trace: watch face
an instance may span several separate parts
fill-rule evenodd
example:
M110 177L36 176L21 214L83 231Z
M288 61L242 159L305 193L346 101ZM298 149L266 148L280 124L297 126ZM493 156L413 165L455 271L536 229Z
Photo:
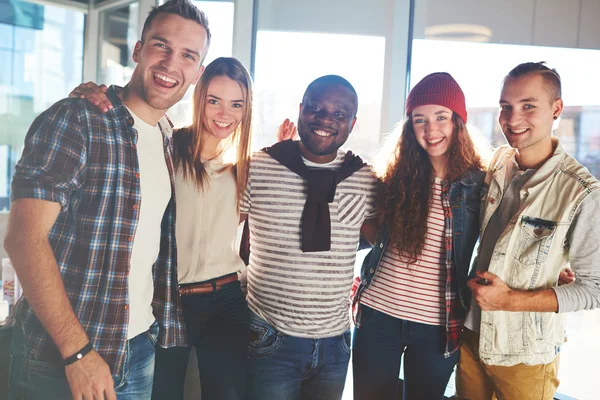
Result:
M80 353L79 354L78 353L76 357L78 358L76 359L80 359L84 356Z

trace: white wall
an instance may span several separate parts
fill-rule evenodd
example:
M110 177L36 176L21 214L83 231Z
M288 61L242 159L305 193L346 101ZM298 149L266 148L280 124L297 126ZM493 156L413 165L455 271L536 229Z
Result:
M385 22L387 18L387 13L394 0L306 0L302 1L294 0L259 0L258 21L258 29L265 30L302 31L385 36L386 32Z
M416 0L414 38L426 38L425 27L447 24L468 24L481 25L492 29L492 34L489 41L495 43L563 47L600 49L600 1L595 0L456 0L450 3L445 0Z

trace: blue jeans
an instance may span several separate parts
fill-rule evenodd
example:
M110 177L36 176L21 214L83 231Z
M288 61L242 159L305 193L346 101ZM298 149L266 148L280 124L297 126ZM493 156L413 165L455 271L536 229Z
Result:
M278 331L259 316L250 312L250 338L247 394L249 400L283 400L294 399L327 400L341 399L345 383L350 355L350 331L334 337L319 339L300 338L286 335Z
M360 328L354 328L353 362L354 400L366 399L391 400L396 399L401 359L404 354L404 371L403 400L426 399L431 400L442 399L450 377L458 360L459 352L457 351L448 358L444 358L445 339L445 328L441 326L428 325L396 318L360 304L361 310Z
M49 363L44 361L31 359L24 357L30 352L25 347L23 334L20 328L14 328L11 349L11 375L9 393L9 400L64 399L72 399L71 393L63 365ZM127 341L127 353L122 367L118 374L113 374L116 394L119 400L145 400L151 398L155 354L154 351L158 335L158 325L155 321L149 330Z
M239 281L224 285L221 290L211 293L190 295L181 297L182 310L187 331L187 336L190 347L156 348L156 357L155 378L152 398L160 400L182 400L184 396L184 384L191 346L196 346L202 400L238 400L244 398L246 382L249 334L249 324L248 307Z

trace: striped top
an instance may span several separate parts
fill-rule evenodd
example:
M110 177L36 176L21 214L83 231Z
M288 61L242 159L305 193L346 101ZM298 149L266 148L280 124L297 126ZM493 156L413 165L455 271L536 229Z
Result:
M261 316L278 330L292 336L308 338L322 338L336 336L349 329L349 298L361 225L365 219L376 218L376 179L368 165L338 184L334 200L329 206L331 221L331 251L303 253L301 249L301 217L307 195L306 181L261 151L254 154L251 164L249 181L240 208L241 214L248 214L250 225L250 258L248 268L248 302L250 309ZM335 160L327 164L315 164L304 160L308 168L340 168L346 151L340 149Z
M402 319L430 325L446 325L446 306L445 291L447 272L445 260L446 254L444 240L444 227L445 220L442 202L442 181L437 178L432 186L432 203L427 220L427 232L423 251L415 264L408 265L400 260L396 250L392 243L388 244L379 266L371 284L365 291L361 299L361 303L391 316Z

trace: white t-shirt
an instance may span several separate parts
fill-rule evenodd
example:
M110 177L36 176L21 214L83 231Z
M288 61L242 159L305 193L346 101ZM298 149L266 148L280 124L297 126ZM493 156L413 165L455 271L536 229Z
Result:
M162 134L158 126L152 126L142 120L127 108L134 120L134 127L138 133L138 139L136 145L139 166L141 194L141 203L136 205L139 213L138 224L135 232L130 262L130 269L128 281L129 289L129 321L127 338L130 339L148 330L155 320L151 305L153 298L154 286L152 270L158 256L160 247L161 223L167 206L171 197L171 186L168 169L166 165Z
M297 337L312 338L324 338L338 335L349 329L349 298L354 272L354 265L361 227L364 220L376 218L376 179L369 166L364 167L338 184L334 200L329 206L331 222L331 249L327 251L306 253L301 250L301 218L307 195L306 181L264 152L257 152L251 161L249 181L239 211L249 215L251 241L250 262L248 269L248 303L250 308L283 333ZM324 164L304 163L310 168L340 168L346 151L339 150L335 162Z

